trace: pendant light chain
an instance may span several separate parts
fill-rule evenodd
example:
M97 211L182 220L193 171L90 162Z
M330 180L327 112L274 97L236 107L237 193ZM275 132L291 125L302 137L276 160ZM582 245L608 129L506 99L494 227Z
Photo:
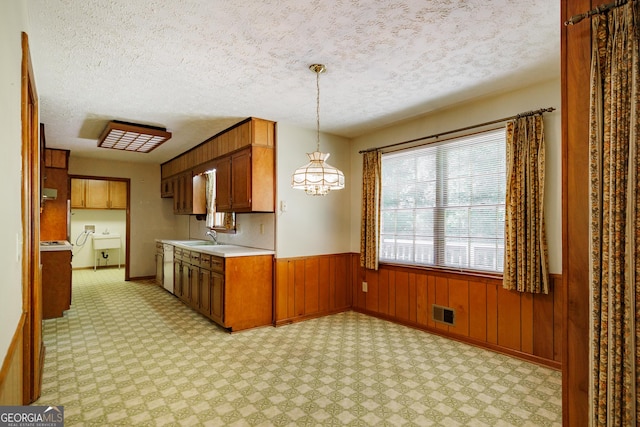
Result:
M320 71L316 71L316 81L317 95L316 110L317 138L317 144L316 151L320 152L320 147L319 149L320 143L320 94L319 79Z

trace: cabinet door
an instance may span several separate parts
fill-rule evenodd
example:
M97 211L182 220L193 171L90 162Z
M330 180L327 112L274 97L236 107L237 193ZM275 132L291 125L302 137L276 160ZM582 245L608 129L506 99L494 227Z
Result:
M71 208L85 208L85 179L71 179Z
M184 191L182 188L183 180L181 179L181 175L177 176L172 179L173 195L173 207L174 213L180 213L181 205L181 198L184 197Z
M163 286L164 274L164 256L162 248L162 245L160 245L160 248L156 250L156 277L155 275L156 284L161 287Z
M89 179L85 181L86 189L85 187L86 197L85 207L90 208L105 209L109 208L109 180L99 180Z
M231 164L232 174L231 180L232 188L232 210L236 212L243 210L251 209L251 196L252 192L251 185L251 149L245 149L233 155Z
M191 171L181 174L175 178L173 187L174 209L175 214L193 214L193 179Z
M183 262L181 265L181 288L182 292L181 293L180 298L187 303L190 303L191 298L190 294L191 284L191 279L190 275L191 269L191 265Z
M127 183L124 181L109 181L109 207L112 209L127 209Z
M231 195L231 157L227 156L216 163L216 210L220 212L232 212Z
M174 261L174 294L182 299L183 290L182 281L182 262L176 259Z
M45 149L44 155L45 167L59 168L63 169L67 169L67 159L69 151L65 150L51 149Z
M164 198L169 198L173 197L173 180L169 178L168 178L161 180L161 197Z
M199 267L191 265L189 268L189 288L190 292L189 297L190 304L195 310L199 309L200 291L199 286L200 288L200 280Z
M211 319L220 325L224 326L224 275L215 272L211 272Z
M211 271L201 268L200 270L199 291L200 289L199 310L208 317L212 316L211 315Z

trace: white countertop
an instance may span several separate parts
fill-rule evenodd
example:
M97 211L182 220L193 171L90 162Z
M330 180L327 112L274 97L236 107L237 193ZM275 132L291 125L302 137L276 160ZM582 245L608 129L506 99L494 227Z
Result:
M170 244L185 249L210 254L221 257L236 257L249 256L270 255L274 255L275 251L249 247L235 245L221 244L216 245L208 244L209 241L203 240L168 240L158 239L155 241Z
M68 241L64 240L56 240L52 241L40 241L40 251L46 251L44 252L53 251L71 251L73 247Z

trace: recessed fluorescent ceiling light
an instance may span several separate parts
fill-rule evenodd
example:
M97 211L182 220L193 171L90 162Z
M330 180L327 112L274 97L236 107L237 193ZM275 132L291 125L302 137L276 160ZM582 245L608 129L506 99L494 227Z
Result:
M114 120L109 122L98 140L98 147L127 151L148 153L171 138L171 133L166 131L166 128L137 124Z

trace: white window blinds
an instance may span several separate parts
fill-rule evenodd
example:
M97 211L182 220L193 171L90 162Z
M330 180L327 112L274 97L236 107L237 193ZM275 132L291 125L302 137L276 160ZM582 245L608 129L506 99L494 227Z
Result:
M500 129L449 140L436 144L384 154L382 158L382 191L380 253L380 262L439 266L451 268L503 272L505 193L506 185L505 130Z

